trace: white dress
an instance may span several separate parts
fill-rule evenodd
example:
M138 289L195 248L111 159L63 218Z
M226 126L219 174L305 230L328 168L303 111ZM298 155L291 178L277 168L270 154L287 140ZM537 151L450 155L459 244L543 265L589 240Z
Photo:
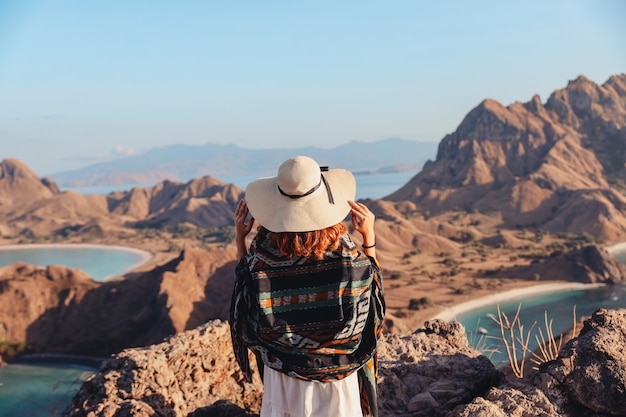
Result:
M360 396L357 372L354 372L344 379L330 382L306 381L291 377L265 366L263 379L264 389L264 396L262 402L260 417L363 417L360 402Z

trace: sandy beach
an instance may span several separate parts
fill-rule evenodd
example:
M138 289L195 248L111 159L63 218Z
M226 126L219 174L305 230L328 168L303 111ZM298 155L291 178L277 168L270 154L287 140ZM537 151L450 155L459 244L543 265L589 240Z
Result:
M494 294L469 301L447 308L433 317L448 321L455 320L457 316L466 312L479 308L504 302L533 296L549 294L549 293L573 290L583 290L600 287L607 284L562 283L551 283L515 289L499 293Z

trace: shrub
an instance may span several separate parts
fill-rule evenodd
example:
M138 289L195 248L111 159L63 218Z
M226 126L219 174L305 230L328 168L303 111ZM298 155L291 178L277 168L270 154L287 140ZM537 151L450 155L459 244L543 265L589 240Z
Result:
M408 309L411 310L419 310L425 308L432 307L433 303L431 299L427 297L422 297L420 298L416 298L410 299Z

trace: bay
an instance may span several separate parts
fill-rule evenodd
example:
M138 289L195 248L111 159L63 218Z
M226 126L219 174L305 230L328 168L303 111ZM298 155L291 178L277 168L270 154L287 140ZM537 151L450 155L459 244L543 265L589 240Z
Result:
M71 244L49 244L44 245L24 245L0 246L0 266L10 265L16 262L24 262L39 266L62 265L83 270L96 280L103 280L120 275L133 269L149 259L153 256L148 252L130 248L116 246Z

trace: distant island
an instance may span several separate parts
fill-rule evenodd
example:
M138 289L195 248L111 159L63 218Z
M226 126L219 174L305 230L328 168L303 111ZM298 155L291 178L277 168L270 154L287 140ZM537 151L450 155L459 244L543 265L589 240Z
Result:
M102 186L136 184L155 184L164 180L184 182L207 175L220 180L236 176L251 176L258 177L275 175L277 167L285 160L295 155L305 155L313 157L323 166L338 167L348 169L358 174L375 174L419 171L426 162L435 158L438 146L437 142L415 141L395 138L371 142L351 142L331 149L321 148L311 146L291 149L255 149L241 148L235 145L174 145L153 149L141 154L112 161L95 164L79 169L52 174L50 177L62 188L71 187Z

